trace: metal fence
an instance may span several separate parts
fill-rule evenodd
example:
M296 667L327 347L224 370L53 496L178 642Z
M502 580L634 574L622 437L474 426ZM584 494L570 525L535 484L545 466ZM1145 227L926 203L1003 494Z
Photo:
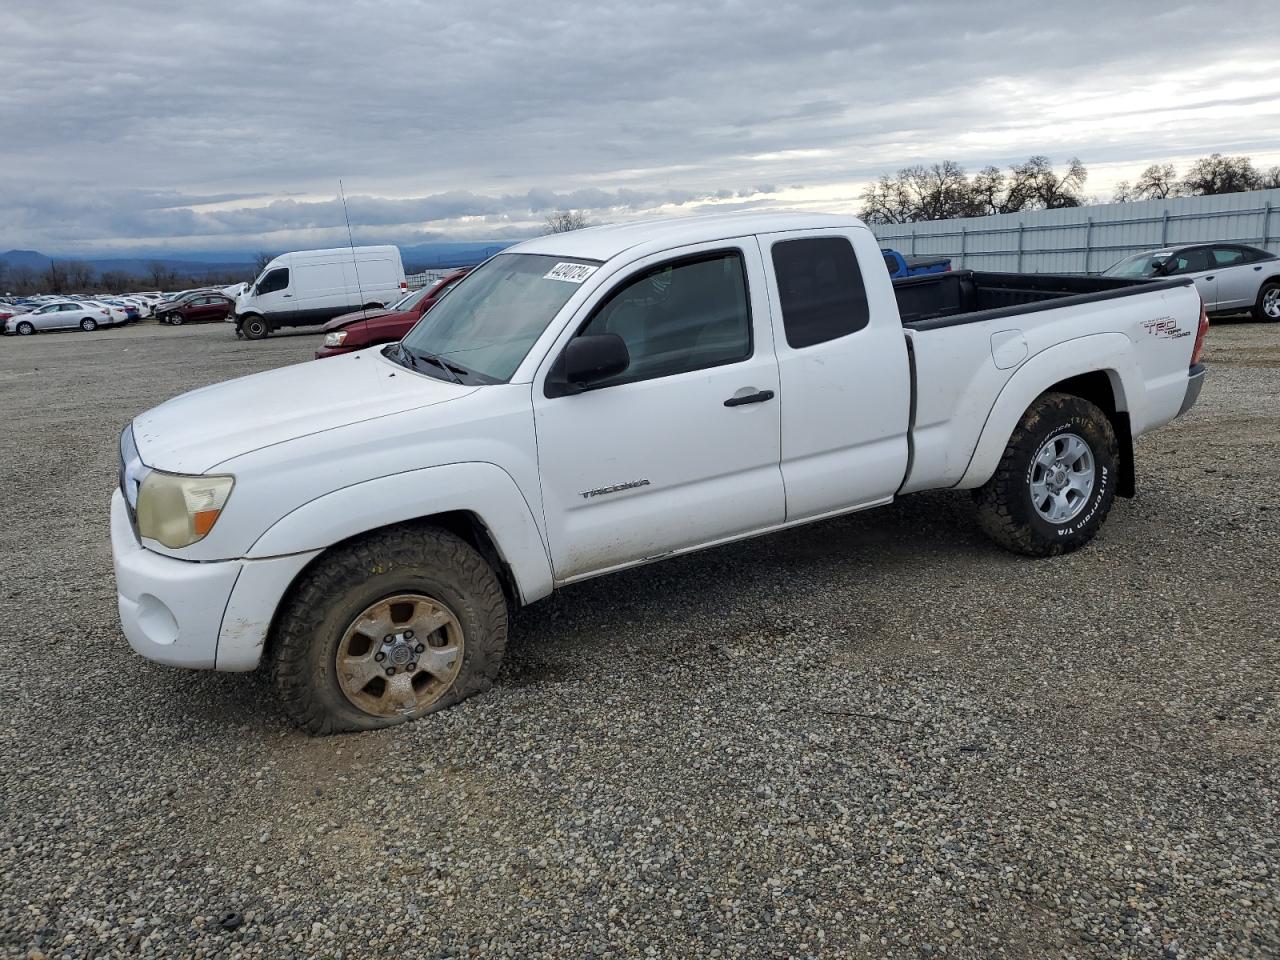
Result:
M406 275L406 282L409 289L414 290L433 284L456 269L454 266L447 268L429 269L418 273Z
M1245 242L1280 254L1280 189L1253 192L1093 206L910 224L884 224L871 227L882 244L908 255L951 257L956 268L1022 272L1097 273L1128 254L1173 245L1217 241Z

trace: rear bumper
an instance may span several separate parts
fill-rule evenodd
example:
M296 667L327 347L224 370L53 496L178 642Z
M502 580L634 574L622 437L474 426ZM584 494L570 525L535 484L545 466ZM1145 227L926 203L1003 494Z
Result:
M296 576L319 551L260 560L231 560L201 563L175 559L144 548L134 534L120 491L114 492L111 505L111 536L119 612L124 635L135 652L157 662L190 668L241 671L254 669L258 664L278 603Z
M1185 413L1196 403L1202 389L1207 370L1203 363L1198 363L1191 367L1188 373L1188 380L1186 390L1178 415L1179 416Z

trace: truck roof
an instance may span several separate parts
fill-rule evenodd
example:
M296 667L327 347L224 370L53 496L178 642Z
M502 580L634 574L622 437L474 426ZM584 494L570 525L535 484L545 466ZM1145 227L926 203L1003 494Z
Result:
M636 221L593 227L539 237L508 248L507 252L554 255L604 261L634 247L648 245L661 249L756 234L820 228L864 227L855 216L817 213L771 213L741 212L735 213Z

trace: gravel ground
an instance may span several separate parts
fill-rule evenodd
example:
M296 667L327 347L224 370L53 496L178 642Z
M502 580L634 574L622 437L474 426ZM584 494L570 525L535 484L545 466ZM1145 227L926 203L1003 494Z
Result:
M1139 498L1118 503L1099 540L1071 557L1037 562L1000 553L977 533L972 505L963 494L917 495L894 506L577 585L521 613L497 688L445 714L390 731L313 741L289 728L260 679L167 669L132 655L118 630L107 531L118 428L133 415L184 389L309 357L315 334L238 343L225 325L46 335L0 342L0 479L5 495L0 592L0 953L6 956L363 957L1255 957L1280 955L1279 687L1280 327L1222 322L1210 336L1211 376L1197 408L1139 445Z

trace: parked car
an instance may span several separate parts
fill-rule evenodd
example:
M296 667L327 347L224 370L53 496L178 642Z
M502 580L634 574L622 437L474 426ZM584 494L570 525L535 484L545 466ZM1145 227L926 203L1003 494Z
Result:
M128 310L122 306L106 301L85 298L78 301L81 305L99 307L108 311L109 325L125 325L129 320Z
M235 304L232 299L219 293L203 293L181 300L157 314L157 320L161 323L176 325L193 322L221 321L234 313Z
M111 298L99 301L111 307L119 308L125 312L125 323L136 321L141 318L141 311L137 304L129 300L122 298Z
M1147 282L1092 277L1018 276L961 271L890 282L874 235L854 218L789 212L608 225L529 240L485 261L396 344L207 386L139 415L120 435L121 479L110 505L113 555L123 633L140 655L187 667L251 671L265 656L288 712L310 732L376 728L421 717L490 687L503 655L510 607L535 602L557 587L651 561L940 489L974 489L983 530L1009 550L1043 558L1077 549L1096 536L1116 497L1134 493L1133 438L1170 422L1196 402L1206 370L1199 360L1209 324L1190 279Z
M354 309L380 308L401 298L408 291L399 249L393 245L338 248L287 253L273 259L250 288L236 299L236 333L251 339L261 339L280 327L319 324Z
M951 271L951 259L944 257L908 257L891 248L881 248L885 265L892 279L901 279L906 277Z
M401 339L418 321L425 312L430 309L469 272L471 267L454 271L433 284L410 293L399 301L381 310L365 310L344 314L329 321L324 326L325 335L322 345L314 352L317 359L334 356Z
M108 307L96 303L68 300L58 300L41 305L31 312L13 316L3 321L5 333L28 335L41 331L78 327L87 332L92 331L101 326L109 326L115 322Z
M1243 244L1222 242L1161 249L1126 257L1103 272L1103 276L1124 278L1185 276L1192 279L1210 315L1250 310L1257 321L1280 322L1280 257L1259 248Z

